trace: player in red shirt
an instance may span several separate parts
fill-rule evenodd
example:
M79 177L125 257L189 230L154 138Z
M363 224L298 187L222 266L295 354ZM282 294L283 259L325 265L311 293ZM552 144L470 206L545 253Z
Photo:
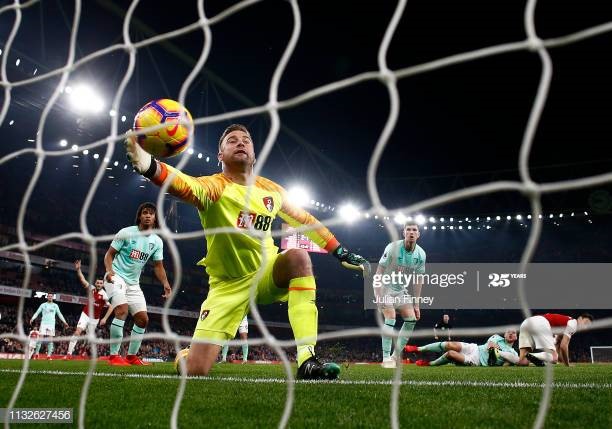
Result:
M40 333L37 328L38 327L32 327L34 328L30 331L29 336L30 341L29 342L28 356L31 360L35 352L39 337L40 337ZM39 356L34 356L37 357Z
M93 318L89 313L89 305L85 304L82 309L82 312L75 331L69 343L68 351L65 359L69 359L73 354L75 346L78 341L78 338L84 330L87 333L89 329L95 330L103 310L108 304L108 297L103 287L103 278L96 278L94 287L88 283L81 270L81 261L77 259L74 263L77 275L81 284L91 295L93 302ZM104 321L112 309L110 308L103 320Z
M576 319L566 315L551 313L547 313L543 315L532 316L524 320L520 327L519 344L520 352L518 365L525 366L529 365L529 361L537 366L542 366L546 363L556 363L560 359L567 366L569 366L569 343L573 334L587 326L592 322L593 316L587 313L582 314ZM553 335L552 328L564 328L562 335L558 335L558 340L556 343Z

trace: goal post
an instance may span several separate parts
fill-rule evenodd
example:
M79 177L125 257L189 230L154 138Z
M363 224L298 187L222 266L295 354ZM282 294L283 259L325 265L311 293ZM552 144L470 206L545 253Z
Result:
M607 346L590 346L591 362L594 363L612 363L612 345Z

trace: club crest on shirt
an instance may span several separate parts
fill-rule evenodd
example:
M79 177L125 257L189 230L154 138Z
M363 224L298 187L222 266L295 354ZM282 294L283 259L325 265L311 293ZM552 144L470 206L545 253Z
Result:
M210 312L210 310L202 310L200 317L201 322L202 321L205 320L208 315Z
M154 247L154 243L149 243L149 250L152 251Z
M268 196L263 198L263 203L266 208L269 212L272 212L274 209L274 201L272 197L270 196Z

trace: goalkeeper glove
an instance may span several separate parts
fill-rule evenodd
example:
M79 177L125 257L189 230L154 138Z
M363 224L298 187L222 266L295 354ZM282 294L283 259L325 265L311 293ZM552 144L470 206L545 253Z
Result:
M346 268L363 269L364 265L368 264L367 260L361 256L357 254L350 252L345 248L340 246L332 253L336 258L341 261L342 265L346 267Z
M155 173L157 166L153 156L148 153L138 144L135 136L129 136L125 139L124 143L126 151L126 155L128 160L136 171L146 177L152 177Z

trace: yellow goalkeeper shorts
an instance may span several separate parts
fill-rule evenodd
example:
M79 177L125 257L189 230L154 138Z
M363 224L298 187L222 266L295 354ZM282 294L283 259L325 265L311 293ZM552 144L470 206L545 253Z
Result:
M219 279L211 277L209 281L210 287L207 298L202 304L198 321L192 338L215 344L222 345L227 341L233 339L242 320L249 310L249 301L250 289L258 273L254 272L246 276L234 279ZM288 300L288 289L277 288L273 280L273 266L279 254L274 254L269 257L262 276L256 287L256 303L261 304L270 304L276 302L283 302Z

